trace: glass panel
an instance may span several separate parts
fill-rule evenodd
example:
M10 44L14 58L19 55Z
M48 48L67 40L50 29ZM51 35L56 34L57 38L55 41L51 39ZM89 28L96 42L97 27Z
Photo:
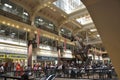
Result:
M17 11L16 11L18 15L18 16L22 16L23 14L23 8L22 8L18 6L17 9Z
M85 25L93 22L90 16L91 15L87 15L87 16L82 17L78 19L75 20L81 24L81 25Z
M26 43L26 32L21 30L19 30L15 28L9 27L5 25L0 25L0 39L1 37L0 42L2 42L14 44L18 44L25 45Z
M19 6L13 3L8 0L1 0L0 9L1 9L7 12L11 13L20 17L23 18L23 22L27 22L29 19L29 15L26 10Z
M55 25L51 22L47 20L40 17L36 17L35 20L35 25L38 27L43 28L47 28L54 31L55 29Z
M69 14L77 10L79 10L85 8L85 7L81 1L79 0L57 0L57 1L53 3L55 5L64 11L68 14Z
M72 32L65 28L61 28L61 34L63 34L69 37L71 37Z

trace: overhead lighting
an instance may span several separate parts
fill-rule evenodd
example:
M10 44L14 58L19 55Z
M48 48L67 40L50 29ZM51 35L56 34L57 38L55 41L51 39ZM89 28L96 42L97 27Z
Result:
M42 22L43 20L39 18L38 20Z
M26 28L23 29L26 30Z
M10 23L7 23L8 26L10 26Z
M24 15L28 16L28 13L27 12L23 12Z
M14 23L13 25L12 23L12 27L15 27Z
M0 30L0 33L4 33L6 31L4 30Z
M99 33L98 35L97 33L97 37L100 37Z
M37 34L37 31L34 31L35 34Z
M62 14L60 15L63 16L65 19L66 16Z
M53 26L53 24L49 24L49 26Z
M4 21L1 22L4 24L6 24L6 22Z
M63 17L66 18L65 14Z
M47 5L48 4L44 4L45 8Z
M18 24L16 27L17 28L19 28Z
M30 29L26 30L29 32L30 32Z
M12 6L6 3L3 5L9 8L12 8Z
M50 9L53 9L53 7L50 7Z
M15 33L12 33L12 35L15 35Z
M70 50L65 50L67 51L64 50L65 53L72 53L72 51Z
M53 11L56 11L56 9L53 9Z
M48 2L48 4L51 4L51 2Z
M61 29L62 33L64 30L65 29Z
M97 31L97 29L90 29L91 32L93 32Z

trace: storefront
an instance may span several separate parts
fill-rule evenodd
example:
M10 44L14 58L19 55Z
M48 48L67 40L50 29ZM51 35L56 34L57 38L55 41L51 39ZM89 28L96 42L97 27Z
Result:
M4 44L0 44L0 62L6 62L6 60L10 60L15 62L19 62L22 61L26 62L27 58L27 48L26 47L16 46Z
M57 58L56 57L52 57L42 56L37 56L37 63L42 64L40 65L51 64L57 64Z
M2 63L3 62L5 58L5 54L0 53L0 63Z
M21 54L6 54L6 58L9 58L13 60L14 61L19 61L17 62L21 61L25 61L27 59L27 55Z

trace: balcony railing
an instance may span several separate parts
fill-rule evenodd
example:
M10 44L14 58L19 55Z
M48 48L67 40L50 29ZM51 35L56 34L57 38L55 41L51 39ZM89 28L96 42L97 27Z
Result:
M9 12L3 11L5 10L0 9L0 15L2 15L9 18L13 19L17 21L25 23L30 25L31 23L31 21L27 19L23 19L22 17L16 15Z
M58 32L54 30L44 27L46 26L40 25L39 24L39 28L44 30L55 34L58 35Z
M19 45L23 46L27 46L27 42L25 40L17 39L13 39L9 37L0 35L0 42L11 44Z
M60 34L62 35L62 37L69 39L70 39L72 38L64 34Z

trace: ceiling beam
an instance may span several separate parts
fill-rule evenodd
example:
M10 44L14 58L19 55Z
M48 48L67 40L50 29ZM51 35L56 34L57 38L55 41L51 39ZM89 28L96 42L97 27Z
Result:
M93 41L89 41L86 43L87 42L83 42L88 45L89 44L93 45L96 44L101 44L103 42L100 40L97 40Z
M74 19L82 17L80 16L88 15L89 14L86 8L85 8L81 10L78 10L70 14L69 15L69 19Z
M43 0L43 2L38 4L39 5L36 5L35 9L34 7L32 11L33 13L31 15L32 20L34 20L35 17L38 12L42 9L46 7L51 5L54 1L57 1L55 0Z
M78 28L74 30L73 31L74 34L78 34L76 33L87 30L91 28L95 28L95 27L94 23L90 23L88 24L83 26L82 28L78 29Z

